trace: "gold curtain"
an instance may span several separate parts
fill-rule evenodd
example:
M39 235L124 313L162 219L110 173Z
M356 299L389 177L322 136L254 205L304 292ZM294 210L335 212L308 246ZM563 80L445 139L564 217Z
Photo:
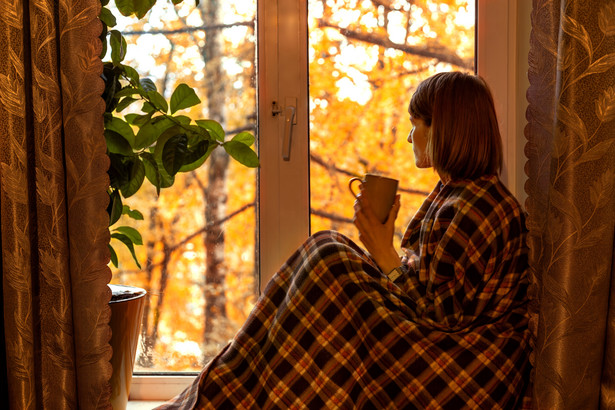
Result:
M615 408L615 267L613 263L615 222L615 0L534 0L529 61L529 81L526 138L528 211L529 215L531 262L535 284L534 295L540 303L533 305L532 325L537 337L534 356L534 407L538 409L584 409Z
M0 0L0 172L3 320L10 409L109 408L110 349L109 308L110 291L107 286L111 275L107 266L108 218L106 212L108 179L102 118L104 104L100 96L103 90L100 34L100 0Z

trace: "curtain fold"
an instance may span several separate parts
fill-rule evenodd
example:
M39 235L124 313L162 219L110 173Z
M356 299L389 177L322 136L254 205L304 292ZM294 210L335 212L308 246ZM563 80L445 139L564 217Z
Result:
M100 35L101 24L97 17L101 6L99 0L2 0L0 4L0 165L0 189L4 332L10 408L20 409L39 408L109 408L111 358L108 302L111 296L107 284L111 278L107 245L109 238L107 213L108 161L103 133L104 104L100 96L103 90Z
M533 4L529 59L528 124L525 131L528 181L526 185L531 265L535 294L539 302L532 305L532 323L536 336L534 363L534 407L538 409L615 408L615 390L613 385L615 348L615 290L613 262L615 227L615 2L592 0L534 0Z

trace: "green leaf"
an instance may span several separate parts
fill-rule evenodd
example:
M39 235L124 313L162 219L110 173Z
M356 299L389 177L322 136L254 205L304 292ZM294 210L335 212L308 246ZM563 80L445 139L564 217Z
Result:
M116 253L112 245L110 244L108 244L108 248L110 252L110 259L111 263L116 267L114 268L118 268L118 258Z
M143 127L146 124L151 120L154 113L153 111L152 113L144 114L133 114L133 113L125 115L125 119L129 124L134 125L139 127ZM138 138L135 139L138 140Z
M129 180L130 168L132 165L132 161L131 156L124 155L110 152L109 155L110 161L110 165L108 171L110 182L110 187L118 191L123 185L127 184ZM121 215L121 206L119 211Z
M130 207L126 205L124 205L122 211L122 215L126 215L132 219L137 220L144 220L143 214L139 211L135 209L130 209Z
M147 92L152 91L156 91L157 89L155 83L149 78L142 78L144 79L140 79L140 85L143 90Z
M209 150L210 142L208 141L200 141L196 146L190 147L187 154L184 158L182 166L178 171L180 171L186 165L194 164L196 162L205 157ZM211 144L215 148L217 144Z
M115 0L116 7L117 7L120 12L123 16L131 16L134 12L134 4L133 0Z
M141 109L143 112L148 113L153 115L156 111L156 107L149 102L147 100L143 105Z
M253 134L244 131L238 134L232 138L232 141L235 141L240 142L248 146L252 146L255 142L255 138Z
M120 118L113 116L105 115L105 129L108 130L113 131L119 134L129 143L131 147L134 146L135 140L135 135L133 130L131 126L125 121Z
M115 232L123 234L129 238L135 245L142 245L143 243L142 237L140 233L135 228L128 226L120 226L116 228L115 227L114 232L115 234Z
M143 125L142 125L135 138L135 143L134 148L138 150L146 148L155 143L167 129L175 125L170 119L160 116L151 119Z
M105 130L104 134L108 151L111 153L120 154L125 156L129 156L133 154L133 151L131 147L129 142L120 134L114 131L110 130Z
M187 85L182 83L177 86L172 95L170 101L171 113L173 114L177 111L183 109L191 107L200 103L201 101L198 97L193 89Z
M113 29L110 33L111 57L111 59L114 65L119 65L126 55L127 45L126 41L119 31Z
M157 195L161 194L160 193L162 177L160 173L158 164L154 157L151 153L145 152L141 152L140 156L144 164L145 168L146 177L155 188L156 186Z
M144 161L146 176L150 183L156 187L157 195L161 194L160 193L160 189L169 187L173 185L174 181L174 177L168 175L166 171L162 165L161 161L157 161L151 154L147 153L142 153L141 156Z
M116 111L119 112L120 112L126 108L130 105L138 100L132 97L125 97L120 101L116 107Z
M214 137L217 141L223 142L225 137L225 132L222 127L219 123L213 120L196 120L197 125L202 128L210 132Z
M136 15L138 19L142 19L153 6L156 2L156 0L133 0L134 2L135 15Z
M172 116L172 118L181 124L185 125L189 125L190 124L192 120L190 117L183 115L179 115L175 116Z
M115 97L118 98L135 95L135 94L139 94L143 93L142 91L136 88L134 88L130 86L126 86L116 93L115 92Z
M104 7L102 7L99 16L100 20L108 27L113 27L117 24L115 16L114 16L108 8Z
M123 205L122 204L122 200L119 192L115 189L109 194L110 200L107 211L109 215L109 226L111 226L118 221L122 214Z
M142 184L144 180L145 176L145 168L143 163L139 157L134 157L128 178L128 182L124 184L120 187L121 192L124 198L127 198L133 195L138 191Z
M210 155L213 150L219 146L215 143L210 143L208 146L207 150L204 155L193 162L192 163L186 162L186 165L182 166L178 172L187 172L192 171L198 168L202 165L203 165Z
M100 55L99 53L99 57L101 60L106 57L107 51L107 45L108 41L107 38L108 28L106 24L102 24L102 30L100 35L99 38L101 41L102 45L102 49Z
M140 85L140 77L137 71L133 68L127 65L122 65L121 67L124 74L127 80L129 80L132 87L139 87Z
M141 266L136 256L134 245L130 238L123 234L119 233L112 233L110 237L118 240L123 243L124 243L131 253L132 257L139 269L141 269Z
M188 139L185 134L180 134L170 137L164 145L162 153L162 161L164 168L169 175L175 175L184 164L184 161L188 154L188 149L187 145Z
M152 105L162 112L167 113L168 109L168 105L166 101L162 95L156 91L152 91L147 91L147 96Z
M242 164L248 167L259 167L259 162L258 157L254 151L246 145L240 142L231 140L223 144L224 148L229 155Z
M115 96L116 91L118 91L122 88L121 84L119 80L121 75L121 69L115 66L110 62L106 62L103 66L103 72L102 77L105 83L105 89L102 97L105 101L106 105L106 112L112 112L115 108L118 102L118 100Z

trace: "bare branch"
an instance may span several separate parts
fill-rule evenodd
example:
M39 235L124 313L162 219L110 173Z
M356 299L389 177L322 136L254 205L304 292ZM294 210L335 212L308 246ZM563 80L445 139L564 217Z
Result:
M339 26L320 19L319 22L319 27L324 28L332 28L338 30L344 36L351 39L401 51L405 53L411 54L427 58L433 58L443 62L449 63L462 68L468 69L472 69L474 64L474 59L463 59L451 51L446 50L443 46L441 51L437 50L433 47L415 46L395 43L385 37L373 34L365 33L340 27Z
M161 34L166 35L186 33L192 33L198 31L206 31L219 30L233 27L240 26L254 27L254 20L248 20L250 21L237 22L226 24L217 24L187 27L179 28L181 29L167 30L162 29L160 30L140 30L121 32L124 37L133 35L156 34Z
M314 215L336 222L349 224L353 223L353 220L349 218L344 217L331 213L311 208L310 211L311 214Z
M325 168L333 170L338 173L352 177L362 176L356 172L352 172L345 169L340 168L333 164L328 163L321 157L311 152L310 157L311 162L315 163L324 167ZM425 196L430 195L428 191L421 190L401 187L397 191L409 194L423 195ZM312 210L313 214L316 212Z
M183 246L191 240L199 235L200 235L212 227L220 225L236 216L250 208L254 207L256 203L252 202L244 205L233 212L227 215L223 218L215 221L215 222L207 224L198 230L192 233L179 242L171 246L169 249L173 251Z

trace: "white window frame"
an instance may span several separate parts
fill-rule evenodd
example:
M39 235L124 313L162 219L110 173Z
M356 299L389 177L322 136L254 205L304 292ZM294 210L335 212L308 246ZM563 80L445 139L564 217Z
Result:
M258 0L258 26L259 120L259 154L261 162L259 173L259 215L261 290L287 258L309 234L309 147L307 5L306 0ZM525 178L523 172L525 161L523 150L525 143L524 136L527 82L527 58L529 47L531 0L477 0L478 30L477 62L478 72L490 84L496 104L504 143L504 168L502 178L509 188L523 203L525 196L523 189ZM195 378L194 374L177 376L133 376L130 401L158 400L163 401L171 398L190 384ZM292 129L292 141L289 162L283 159L282 145L290 106L295 106L295 122ZM273 113L274 101L278 114Z

